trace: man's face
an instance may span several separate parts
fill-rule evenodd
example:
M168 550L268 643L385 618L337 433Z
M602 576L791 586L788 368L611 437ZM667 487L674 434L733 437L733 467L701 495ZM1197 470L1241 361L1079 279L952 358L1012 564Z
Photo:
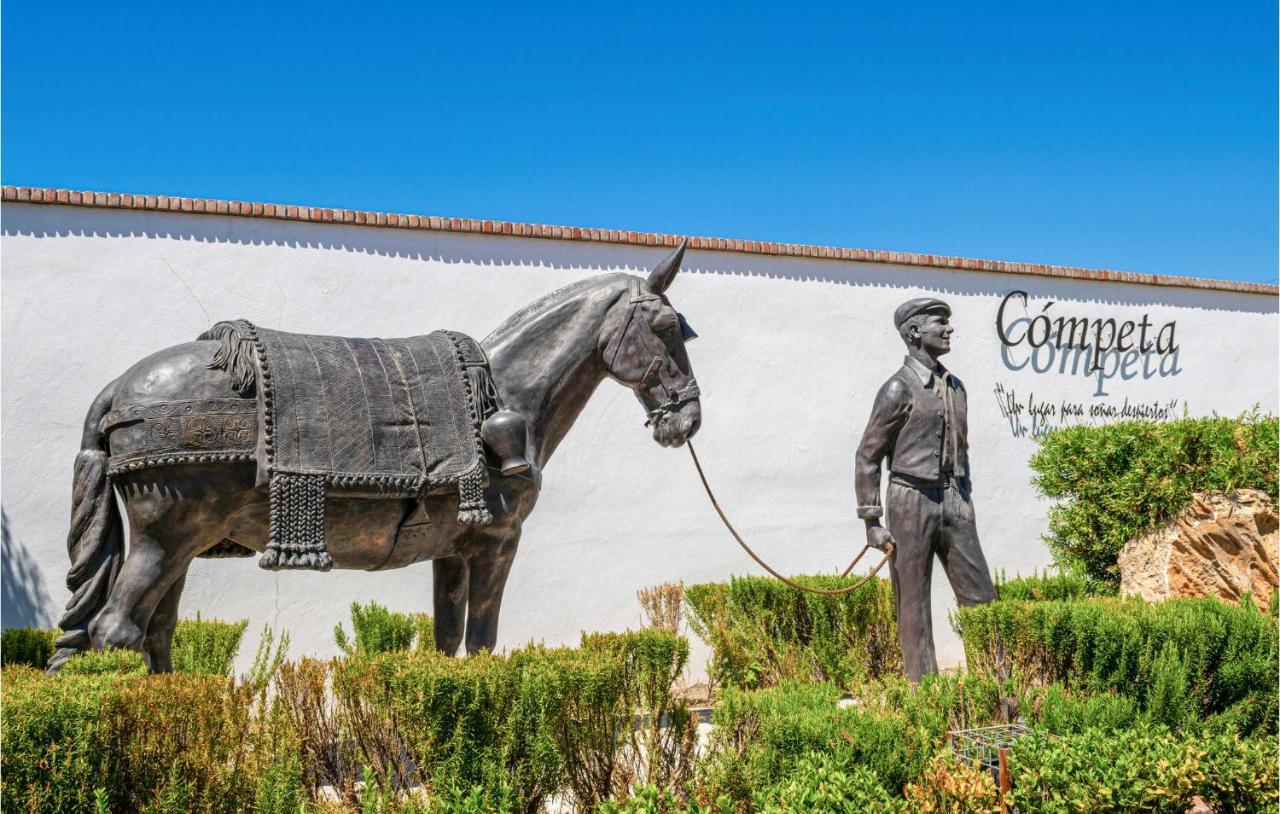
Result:
M951 351L951 343L950 339L954 329L951 325L947 316L940 312L928 313L920 323L917 334L921 347L930 357L936 358Z

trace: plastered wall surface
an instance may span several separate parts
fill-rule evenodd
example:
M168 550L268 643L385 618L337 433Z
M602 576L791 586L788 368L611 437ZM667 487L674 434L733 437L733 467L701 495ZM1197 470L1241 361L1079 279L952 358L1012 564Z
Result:
M1101 421L1137 406L1159 417L1277 411L1277 306L1275 296L935 268L692 250L668 295L701 336L688 348L703 394L703 428L695 440L709 476L739 529L766 559L793 574L838 571L864 540L852 493L854 452L878 386L901 364L904 349L891 323L892 310L904 299L924 295L940 296L954 307L954 350L944 361L967 385L976 519L990 565L1013 574L1047 567L1047 501L1035 495L1027 464L1038 430L1066 422ZM55 623L63 603L71 471L87 406L103 386L144 355L193 338L216 320L240 317L285 331L402 337L448 327L482 338L509 314L555 288L592 274L621 270L644 274L668 249L202 215L10 204L2 210L3 377L0 406L5 626ZM726 534L707 502L686 452L655 445L633 394L606 380L548 466L538 507L529 519L504 600L499 645L576 643L580 631L636 627L642 622L635 590L666 581L700 582L759 572ZM268 573L243 560L196 560L188 580L181 614L252 620L240 659L247 661L262 623L289 629L293 655L335 653L332 631L354 601L376 600L398 611L430 611L430 564L390 572ZM995 329L999 305L1020 289L1005 307L1005 327L1015 340L1038 314L1152 323L1148 339L1172 321L1177 355L1105 358L1101 375L1047 345L1031 356L1026 342L1005 348ZM955 603L939 567L934 582L935 629L942 663L958 663L964 656L946 618ZM707 651L695 643L693 676L699 675Z

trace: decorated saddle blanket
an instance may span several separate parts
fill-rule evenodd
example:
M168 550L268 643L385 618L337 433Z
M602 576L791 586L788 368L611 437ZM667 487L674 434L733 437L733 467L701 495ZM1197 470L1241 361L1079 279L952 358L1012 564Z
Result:
M227 368L242 396L256 388L259 427L256 450L259 484L270 483L270 538L259 564L267 569L296 568L327 570L333 566L324 541L324 499L331 494L365 497L416 498L443 486L459 490L459 522L477 524L492 522L483 499L488 477L480 431L482 420L499 406L483 348L467 335L446 331L402 339L354 338L297 334L265 329L240 320L220 323L201 337L222 342L210 366Z

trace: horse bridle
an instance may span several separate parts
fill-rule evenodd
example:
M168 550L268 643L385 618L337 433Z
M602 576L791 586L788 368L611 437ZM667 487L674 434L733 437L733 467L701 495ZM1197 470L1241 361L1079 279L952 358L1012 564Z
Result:
M662 366L667 354L654 352L643 333L639 338L643 351L653 356L642 378L630 387L639 395L649 382L656 380L667 399L646 412L645 427L651 426L661 421L664 416L675 411L684 404L700 397L700 390L695 377L689 375L686 386L675 390L668 386L662 375ZM623 327L613 345L613 354L605 353L609 360L608 369L612 371L614 362L630 330L640 303L661 299L658 295L641 291L639 281L634 279L631 284L630 309Z
M700 480L711 503L727 530L744 551L769 573L787 585L803 592L824 595L841 595L851 593L870 583L873 578L894 555L894 542L887 542L884 556L865 576L853 583L839 588L828 589L805 585L787 577L764 561L741 537L720 505L707 479L692 443L687 442L688 448ZM646 426L651 426L683 404L699 397L700 393L695 377L689 376L686 387L673 392L662 379L661 370L664 355L653 352L643 334L640 339L644 353L653 353L652 359L642 378L631 388L638 392L655 377L668 399L647 412ZM614 362L629 331L640 303L661 298L653 293L640 291L639 280L631 283L631 306L622 330L611 344L613 349L611 354L607 346L604 354L608 359L608 369L612 371ZM846 578L870 548L866 543L841 574L841 578ZM681 320L682 335L688 336L688 328Z

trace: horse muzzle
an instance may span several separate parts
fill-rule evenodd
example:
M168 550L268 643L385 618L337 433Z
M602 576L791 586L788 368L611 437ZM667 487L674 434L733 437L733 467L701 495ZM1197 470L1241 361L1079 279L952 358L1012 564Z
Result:
M701 409L699 400L694 399L683 403L676 409L664 413L659 420L653 423L654 440L664 447L680 447L699 430L701 423Z

